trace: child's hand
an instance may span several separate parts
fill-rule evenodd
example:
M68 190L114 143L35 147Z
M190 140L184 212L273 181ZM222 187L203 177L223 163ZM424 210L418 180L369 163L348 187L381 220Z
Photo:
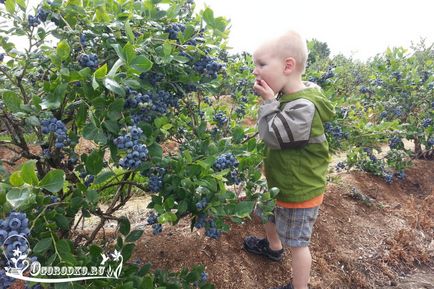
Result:
M264 80L259 80L257 79L254 84L253 88L257 94L258 93L261 96L263 100L273 99L275 95L274 91L271 88Z

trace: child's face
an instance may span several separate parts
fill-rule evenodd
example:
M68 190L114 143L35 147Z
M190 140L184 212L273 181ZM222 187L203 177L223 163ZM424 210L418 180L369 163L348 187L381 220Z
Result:
M269 46L265 46L258 49L253 55L254 62L255 66L253 73L257 80L262 80L266 82L271 88L275 93L280 92L286 83L286 77L284 73L285 67L285 61L280 57L271 52L274 48Z

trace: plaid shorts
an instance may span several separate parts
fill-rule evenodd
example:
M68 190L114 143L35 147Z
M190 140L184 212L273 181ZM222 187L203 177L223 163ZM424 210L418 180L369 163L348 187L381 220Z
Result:
M276 206L274 209L274 215L270 216L268 220L276 224L277 232L282 242L289 247L305 247L309 246L310 241L314 224L317 218L319 211L319 206L311 208L285 208ZM255 212L259 217L262 213L262 210L256 206Z

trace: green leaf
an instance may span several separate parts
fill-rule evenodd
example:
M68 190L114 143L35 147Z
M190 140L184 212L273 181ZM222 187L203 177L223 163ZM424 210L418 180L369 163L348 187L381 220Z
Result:
M164 223L173 222L171 223L176 222L177 218L175 214L171 212L166 212L158 217L158 222L163 224Z
M88 190L86 196L87 200L91 203L95 203L94 204L98 202L98 192L95 190Z
M126 61L125 55L122 48L119 44L112 44L112 46L116 52L119 58L123 60L124 61Z
M104 151L100 151L94 150L86 159L85 164L87 172L92 175L96 175L102 170L103 166Z
M245 201L238 203L235 208L235 215L240 218L244 218L249 216L253 210L255 203L255 201Z
M130 231L130 223L128 219L129 218L124 217L120 217L119 222L119 232L125 236L127 236Z
M170 197L168 198L164 201L163 205L166 210L169 210L173 208L175 203L173 198Z
M107 74L108 68L106 62L105 64L97 69L94 73L95 78L96 78L100 79L105 77Z
M67 41L65 40L61 40L57 45L56 53L59 58L63 61L63 60L67 60L70 57L71 49Z
M23 188L12 188L7 192L6 197L7 201L13 206L11 207L17 208L21 206L22 204L26 203L29 198L31 197L31 193L30 188L25 187Z
M10 184L15 187L19 187L23 185L24 183L24 181L21 175L21 172L19 171L15 171L10 175L9 180Z
M99 84L96 79L96 77L97 76L93 75L92 80L92 87L95 91L96 90L99 88Z
M125 242L134 242L138 240L143 234L143 230L134 230L130 233L129 233L125 240Z
M33 249L33 252L37 254L42 254L44 253L52 247L52 241L51 237L49 238L41 239L41 240L37 242L37 243Z
M126 60L126 63L129 64L133 61L132 60L136 57L136 54L134 48L132 44L128 42L124 47L123 50Z
M212 25L213 24L215 20L214 19L214 15L213 11L209 8L206 8L203 13L203 18L208 25Z
M130 243L123 246L121 253L123 257L123 260L124 262L130 259L131 256L134 249L135 245L134 243Z
M114 120L108 119L106 121L105 119L104 126L112 133L117 135L120 130L120 128L118 122Z
M53 193L60 191L63 187L65 178L64 170L56 169L51 171L40 181L39 186Z
M124 89L119 83L112 79L106 77L103 81L104 86L109 90L123 97L125 97L125 91Z
M26 4L25 0L16 0L16 2L20 7L24 12L26 9Z
M169 43L164 43L163 46L163 52L165 57L166 55L166 57L171 55L172 49L172 45Z
M116 174L110 170L105 170L99 174L95 179L95 184L100 184L105 182L112 178L114 176L116 176Z
M115 121L121 118L122 116L122 112L124 108L124 100L119 98L117 99L115 99L110 105L108 109L108 114L107 114L110 119Z
M23 165L21 169L21 176L24 182L31 185L37 185L39 182L38 178L35 171L36 165L36 160L30 160L23 164Z
M67 83L62 83L58 85L52 94L49 94L47 99L48 101L47 106L48 104L48 108L56 108L60 107L60 106L63 101L68 85Z
M162 148L159 144L154 142L152 145L148 146L149 155L152 157L158 158L162 158L163 153L163 149Z
M3 97L4 103L9 110L14 113L17 112L21 111L20 106L22 102L21 99L17 96L15 92L10 91L6 91L3 95Z
M147 275L147 277L146 275L142 284L142 288L147 289L153 289L154 287L154 281L152 276Z
M61 214L57 214L55 218L55 221L58 226L62 229L64 230L68 230L69 228L69 223L70 223L69 219L65 216Z
M6 0L4 4L5 4L6 10L11 14L13 14L15 11L15 4L16 4L15 0Z
M152 68L152 64L153 64L149 59L144 56L140 56L140 55L136 57L135 57L131 63L131 66L138 71L143 73L148 71Z
M129 41L134 42L135 38L135 37L132 30L128 20L125 23L125 31L129 40Z
M58 251L59 254L63 261L65 261L69 263L70 264L75 264L76 262L75 258L72 254L72 252L70 242L71 241L63 239L57 241L56 244Z
M89 140L93 140L98 143L103 145L107 143L107 138L102 129L99 128L94 125L96 124L91 123L87 123L83 130L83 137L84 137Z

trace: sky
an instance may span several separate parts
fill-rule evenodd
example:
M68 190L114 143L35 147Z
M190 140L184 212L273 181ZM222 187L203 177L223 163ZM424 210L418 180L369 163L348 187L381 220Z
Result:
M214 16L224 16L231 20L231 31L228 44L233 47L233 52L246 51L252 53L258 45L268 38L280 35L291 28L301 33L307 40L313 38L327 43L333 55L341 53L356 59L364 60L383 52L389 47L401 47L410 48L412 43L419 43L421 38L425 38L428 45L434 43L434 0L428 0L304 0L196 0L198 8L208 5L214 12Z

